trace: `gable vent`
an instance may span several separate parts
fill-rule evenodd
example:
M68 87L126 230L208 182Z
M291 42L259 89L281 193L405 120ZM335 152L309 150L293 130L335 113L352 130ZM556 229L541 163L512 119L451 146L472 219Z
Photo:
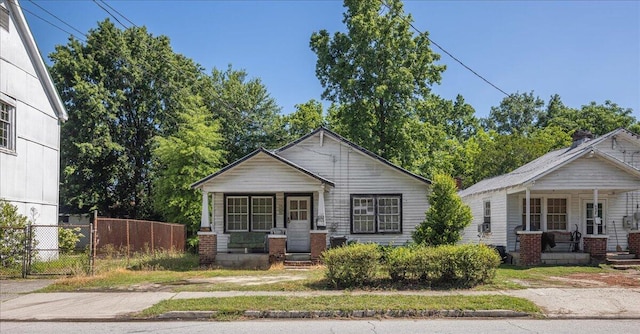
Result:
M9 31L9 12L6 8L2 7L0 7L0 27L7 31Z

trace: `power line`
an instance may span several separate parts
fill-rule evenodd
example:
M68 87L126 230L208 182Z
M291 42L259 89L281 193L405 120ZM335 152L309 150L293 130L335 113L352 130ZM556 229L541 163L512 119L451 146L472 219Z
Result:
M67 26L79 33L80 35L84 35L85 34L81 31L72 26L48 10L44 8L40 5L36 3L36 2L32 0L27 0L31 3L50 15Z
M501 89L484 77L465 64L460 60L426 35L425 34L425 38L439 49L461 65L472 73L479 78L491 86L505 95L507 96L511 95ZM424 33L417 28L416 28L410 20L403 16L402 15L402 19L410 25L410 27L414 29L418 34L422 35ZM387 3L383 1L382 4L390 11L392 10Z
M74 34L63 28L31 11L24 7L16 3L22 10L45 22L68 34L69 35L83 42L87 41L75 35ZM86 35L82 34L85 38L86 38ZM75 27L74 30L76 30Z
M113 18L125 29L129 28L127 27L114 15L107 9L98 2L99 1L93 0L94 3L103 10L107 13Z
M111 6L106 2L104 0L100 0L102 3L115 12L127 21L132 25L137 28L138 28L138 26L124 15L117 10Z

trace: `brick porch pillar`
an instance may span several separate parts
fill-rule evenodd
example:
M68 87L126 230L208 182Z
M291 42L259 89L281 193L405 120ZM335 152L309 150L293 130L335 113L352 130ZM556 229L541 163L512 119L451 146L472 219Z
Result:
M287 235L277 235L269 234L268 237L269 261L269 263L284 262L285 258L286 248L286 243Z
M314 230L310 232L311 254L311 259L314 263L318 263L322 260L320 259L322 252L326 251L327 245L327 236L328 230Z
M207 267L213 265L215 261L217 254L217 233L204 231L200 231L196 234L198 234L199 243L198 247L199 259L199 265L202 267Z
M592 259L603 260L605 259L607 251L607 247L608 235L590 235L588 236L584 236L583 239L584 251L590 254Z
M640 258L640 230L631 230L633 231L629 231L628 238L628 246L629 252L635 254L636 258Z
M517 231L520 241L520 260L519 265L524 266L530 266L537 265L541 264L542 231Z

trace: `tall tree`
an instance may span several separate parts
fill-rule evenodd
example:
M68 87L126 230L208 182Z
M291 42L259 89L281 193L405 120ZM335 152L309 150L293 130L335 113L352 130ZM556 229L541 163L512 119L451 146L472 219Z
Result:
M214 172L223 165L224 152L221 148L222 142L219 123L214 120L200 97L192 94L186 89L181 89L182 95L176 117L178 121L176 130L173 134L166 137L156 136L153 154L155 164L154 193L153 200L155 209L161 214L166 221L181 223L187 225L191 241L199 227L201 210L200 193L190 187L192 183Z
M69 120L62 126L61 135L61 202L64 209L73 212L86 212L91 209L98 209L102 215L142 218L153 214L150 201L151 183L151 143L155 135L172 132L174 121L172 111L178 99L181 87L188 87L202 75L201 69L190 60L173 52L166 36L153 37L145 28L118 29L108 19L89 31L86 44L71 38L68 44L58 46L50 56L53 61L51 73L69 113Z
M336 32L332 37L325 29L311 35L310 47L317 54L316 75L324 88L322 97L340 105L331 116L333 127L342 129L342 134L387 159L399 161L411 145L411 138L405 134L405 126L415 114L415 103L429 94L431 85L439 82L445 66L433 64L440 57L430 49L427 32L414 36L411 29L412 16L404 13L402 1L397 0L344 0L346 10L343 21L348 33Z
M543 113L544 101L532 93L516 93L504 98L498 107L492 107L488 118L483 120L484 127L488 130L494 130L501 134L519 134L526 135L532 132L535 128L539 119Z
M572 132L576 130L587 130L598 136L602 135L621 127L630 127L637 122L636 118L632 115L632 109L628 108L624 108L608 100L603 104L598 104L594 102L584 105L579 109L573 109L567 108L562 111L549 120L549 124L562 127L568 132Z
M304 103L295 105L296 111L284 117L285 127L290 138L294 139L304 135L319 127L324 124L323 111L322 104L318 101L312 99Z
M211 76L211 84L204 94L205 101L214 118L219 119L223 136L223 148L227 153L226 160L232 162L260 147L272 148L281 144L287 139L280 117L280 109L273 98L269 94L266 88L259 79L248 79L245 70L235 70L230 66L224 71L213 69Z

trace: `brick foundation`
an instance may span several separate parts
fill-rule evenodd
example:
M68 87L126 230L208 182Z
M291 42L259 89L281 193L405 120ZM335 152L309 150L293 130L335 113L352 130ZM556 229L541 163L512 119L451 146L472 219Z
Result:
M268 235L269 260L269 263L284 262L285 258L286 246L286 235Z
M520 241L520 260L519 264L522 266L532 266L541 264L542 231L519 231L518 234Z
M199 260L199 265L207 267L213 265L215 262L217 254L217 234L214 232L208 232L202 231L198 233L199 244L198 248Z
M590 254L592 259L603 260L605 259L607 251L607 246L608 236L598 235L600 236L595 236L589 235L591 236L584 236L583 239L584 251Z
M327 230L318 230L316 231L311 231L310 237L311 249L311 261L317 263L321 262L321 254L326 250L327 246Z
M629 231L628 238L628 244L629 252L635 254L637 258L640 258L640 231L636 230L634 231Z

